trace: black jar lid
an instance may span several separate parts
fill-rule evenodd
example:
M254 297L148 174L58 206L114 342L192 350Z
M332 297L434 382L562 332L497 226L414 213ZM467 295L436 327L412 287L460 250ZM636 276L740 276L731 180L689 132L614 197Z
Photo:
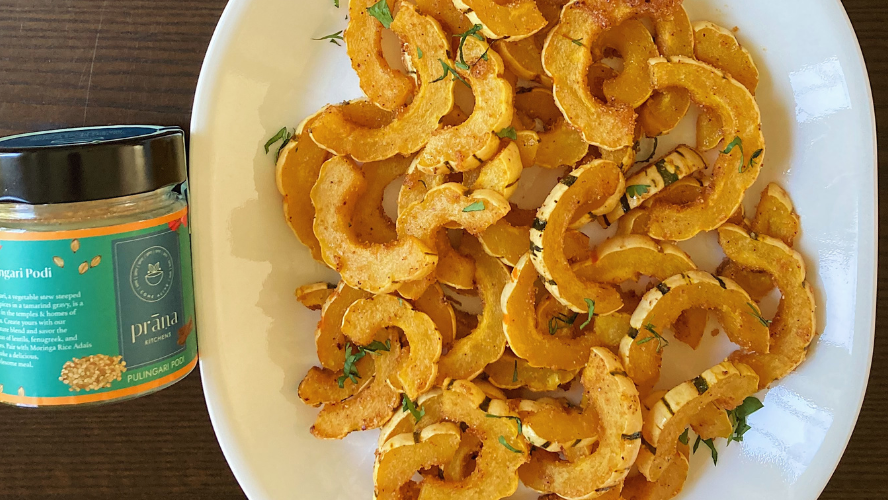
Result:
M16 202L30 204L46 204L80 202L114 198L150 192L167 186L179 184L186 180L184 133L179 127L139 126L112 126L77 128L32 133L0 138L0 202Z

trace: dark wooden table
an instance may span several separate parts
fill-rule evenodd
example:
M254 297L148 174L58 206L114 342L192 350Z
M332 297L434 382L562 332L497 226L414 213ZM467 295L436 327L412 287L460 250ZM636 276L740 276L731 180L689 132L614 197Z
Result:
M0 0L0 135L60 127L125 123L169 124L188 129L193 95L203 56L226 1L222 0ZM179 498L244 498L218 447L202 396L199 373L195 372L178 385L152 396L118 405L76 411L31 411L0 407L0 498L153 498L172 494ZM869 389L855 433L841 463L821 499L888 499L888 341L885 337L888 299L882 292L888 285L888 265L880 269L877 338ZM880 133L880 168L888 157L888 0L847 0L843 1L857 30L870 72ZM880 244L888 237L888 197L884 197L879 209L882 221ZM880 173L880 183L888 186L888 165ZM888 256L880 252L880 260L888 263Z

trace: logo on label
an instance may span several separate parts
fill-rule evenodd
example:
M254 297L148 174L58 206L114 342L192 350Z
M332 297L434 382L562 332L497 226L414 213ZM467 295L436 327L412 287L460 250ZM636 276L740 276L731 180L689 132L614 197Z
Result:
M157 302L163 299L173 287L175 275L174 258L166 248L159 246L153 246L141 252L135 260L129 274L130 284L134 293L142 300L146 302Z

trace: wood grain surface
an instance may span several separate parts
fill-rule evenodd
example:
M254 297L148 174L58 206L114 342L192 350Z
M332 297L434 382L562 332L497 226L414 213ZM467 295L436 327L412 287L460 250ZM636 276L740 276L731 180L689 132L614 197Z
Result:
M204 53L226 1L220 0L0 0L0 135L62 127L124 123L175 124L187 130L194 91ZM123 404L66 411L28 410L0 407L0 498L152 498L175 494L175 498L244 498L217 444L202 395L199 374L195 371L186 380L160 393ZM882 266L878 274L879 296L875 351L868 393L854 434L838 469L821 497L826 500L888 499L888 341L886 337L888 266ZM859 36L873 85L879 133L879 182L888 187L888 48L888 0L847 0L843 1ZM879 261L888 262L884 252L888 226L881 224ZM888 222L888 195L879 204L880 219Z

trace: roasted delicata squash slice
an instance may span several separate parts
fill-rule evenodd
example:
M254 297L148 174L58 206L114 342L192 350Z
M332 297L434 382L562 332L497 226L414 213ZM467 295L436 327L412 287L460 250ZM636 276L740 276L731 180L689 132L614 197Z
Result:
M326 282L320 282L300 286L296 289L295 294L296 298L302 305L311 310L321 310L337 286Z
M587 83L590 89L592 96L602 101L607 101L607 97L604 92L604 82L616 78L620 73L604 63L598 62L590 65L587 74Z
M532 36L546 26L547 22L533 0L509 0L505 2L499 2L492 0L453 0L454 5L475 24L482 26L481 32L485 36L492 39L500 39L508 41L515 41Z
M777 184L770 183L762 193L751 227L753 232L770 236L783 241L786 245L791 247L801 228L800 218L795 212L794 206L787 192Z
M442 287L436 284L429 287L423 295L414 301L414 307L420 312L424 313L432 319L441 335L442 339L442 345L447 346L451 345L455 338L456 324L456 319L453 307L444 294Z
M597 413L600 422L599 447L590 455L571 462L560 460L557 455L542 451L534 451L530 462L518 471L522 480L529 488L545 493L554 493L565 499L579 499L594 498L619 485L627 475L641 447L642 427L641 407L635 386L626 376L620 361L608 349L597 347L592 349L589 361L583 372L582 379L588 408Z
M639 116L638 120L646 136L655 137L668 133L674 129L686 114L690 106L690 97L686 89L673 88L656 91L644 105L638 110ZM654 21L655 33L655 40L660 53L663 57L673 57L677 56L694 57L694 31L684 7L678 6L668 15L658 18Z
M554 169L566 166L572 167L582 160L587 154L589 146L585 141L581 133L575 129L563 119L558 119L548 130L539 133L539 145L535 158L535 164L544 168Z
M631 211L619 219L618 235L635 234L648 234L648 224L650 220L650 210L654 203L666 203L676 205L681 205L695 202L702 199L705 187L704 183L696 177L691 176L679 180L672 184L650 199L642 203L642 206Z
M399 214L405 210L411 205L422 201L428 191L447 182L446 175L440 174L427 174L412 167L404 178L398 197L398 212Z
M372 298L356 301L347 310L342 323L342 332L359 345L367 345L376 337L378 330L395 326L403 331L409 345L409 354L398 369L396 377L407 396L412 400L430 389L434 383L437 373L437 362L441 355L442 347L441 335L432 319L427 315L412 308L407 302L390 295L378 295Z
M459 445L451 460L441 467L441 470L445 481L461 481L470 475L474 471L475 461L480 453L482 442L473 434L467 433L463 435Z
M433 276L440 283L459 290L468 290L474 288L474 281L475 267L474 262L471 258L461 254L452 246L447 230L441 229L437 232L436 243L436 249L438 253L440 268L436 267L436 271L425 278L430 281ZM403 296L413 297L427 286L423 281L405 283L398 292Z
M471 86L475 99L475 107L466 121L458 125L441 129L433 133L426 146L417 157L417 168L428 173L464 172L475 168L483 162L491 158L499 149L500 139L496 133L509 125L512 121L514 111L512 86L503 78L504 65L501 57L486 44L473 37L467 37L463 47L464 57L470 66L469 70L456 69Z
M593 96L587 80L588 68L594 63L592 49L604 32L621 24L626 20L643 15L651 15L656 18L671 11L677 3L673 0L655 0L648 2L637 2L622 0L617 2L587 1L575 1L565 6L560 17L560 21L550 32L543 49L543 65L548 75L553 79L556 102L570 123L582 132L586 142L605 149L617 149L630 146L634 143L636 115L629 105L610 106Z
M731 76L742 84L754 95L759 81L759 72L749 52L739 44L733 32L710 22L699 22L694 24L695 42L695 57L699 60L723 71ZM721 118L715 110L704 109L699 118L697 124L698 145L704 150L714 149L725 137Z
M465 173L464 176L477 172L471 183L463 182L473 190L491 190L500 194L507 200L512 196L517 188L518 181L524 168L519 147L514 141L503 141L499 152L475 171Z
M322 439L342 439L351 432L378 428L384 425L391 417L394 409L400 401L400 394L389 385L388 379L395 375L401 362L402 352L396 336L392 335L389 340L389 351L381 351L374 354L375 373L371 382L353 396L338 403L325 404L319 413L314 424L311 428L311 433L316 437Z
M427 414L417 423L416 428L423 428L429 423L444 421L466 424L467 429L464 433L474 434L481 442L481 452L475 461L475 467L471 474L459 481L444 481L435 477L427 478L423 481L420 498L431 500L473 500L481 498L498 499L507 497L516 491L518 484L517 469L527 461L529 446L518 430L518 425L512 418L493 418L488 415L499 415L495 407L506 405L494 405L481 389L470 382L460 381L450 381L441 394L421 404ZM491 405L486 411L481 409L485 403Z
M715 68L691 59L680 57L669 60L651 59L651 73L655 88L683 87L688 90L693 101L718 112L732 144L718 158L713 170L712 178L706 187L702 201L684 205L657 204L651 215L648 234L657 239L679 241L689 239L700 232L716 228L730 218L740 204L746 191L757 178L764 160L765 150L764 138L761 131L761 117L755 99L743 85Z
M472 22L454 6L452 0L415 0L416 8L423 14L434 18L440 22L445 31L451 34L464 33L472 28Z
M626 173L633 167L636 161L638 150L638 142L632 146L623 148L616 150L600 150L601 159L611 161L617 164L622 172Z
M503 356L506 340L503 330L503 312L500 301L504 287L509 280L508 270L499 260L486 254L475 238L464 238L462 248L476 260L476 283L483 307L476 326L468 336L458 339L447 353L441 357L438 367L438 384L448 378L469 380L480 374L486 366Z
M571 453L567 450L583 447L588 448L598 441L598 437L600 424L598 415L591 407L583 408L574 406L563 400L550 398L542 398L536 401L530 400L511 400L508 405L518 414L522 421L522 431L525 437L531 445L555 453L560 452Z
M411 163L411 159L399 155L389 159L376 162L365 163L361 168L365 178L366 186L364 193L356 202L353 223L356 234L360 240L372 243L387 243L397 238L395 225L385 213L382 204L386 188L398 178L406 174Z
M515 389L526 386L529 390L538 392L555 391L563 384L570 382L576 376L577 370L554 370L546 368L535 368L530 366L527 361L519 358L510 352L506 352L500 359L488 365L485 369L489 381L494 385L502 389Z
M598 345L598 339L592 335L583 335L575 338L552 335L543 329L546 327L538 324L536 314L536 290L535 285L538 275L530 259L529 254L525 254L518 262L513 270L510 282L506 285L502 295L502 307L505 313L503 327L510 347L517 356L528 361L530 366L564 370L575 370L583 367L588 359L591 348Z
M500 259L505 264L511 267L516 266L519 259L526 253L529 240L530 226L514 226L502 218L477 236L487 254Z
M540 119L546 127L550 127L557 121L563 117L560 110L555 103L551 90L540 87L526 89L521 89L516 93L514 101L516 110L522 112L529 118L533 120Z
M623 59L623 69L616 78L604 82L603 91L608 100L621 102L635 108L641 106L651 95L653 91L648 60L659 56L658 50L650 33L641 21L636 19L630 19L605 33L601 40L603 46L615 49Z
M717 403L713 402L705 406L700 412L693 416L690 422L690 426L701 439L728 438L733 434L733 426L727 413L724 409L720 408ZM668 392L667 390L652 391L642 399L643 407L643 414L647 415L650 411ZM679 448L680 452L686 454L686 450Z
M535 163L536 156L539 149L540 139L538 134L532 130L525 130L521 131L516 131L517 140L513 141L518 145L523 164L525 168L532 167Z
M343 376L343 370L331 370L312 366L298 386L298 397L307 405L317 407L323 404L336 403L343 401L353 396L362 390L372 381L375 374L375 364L372 356L364 356L354 364L361 377L355 382L348 378ZM343 380L342 387L339 386L339 379Z
M605 315L619 310L622 304L619 294L614 287L604 286L580 279L571 268L564 251L564 236L581 206L599 202L602 213L610 212L625 190L624 177L616 164L607 161L595 160L578 168L563 178L550 193L538 212L530 233L531 249L531 258L547 289L563 304L580 313L587 312L590 308L588 301L594 301L595 313Z
M422 202L412 205L400 213L398 219L398 233L403 237L415 237L424 242L430 242L434 245L436 232L447 224L452 223L474 235L479 233L502 218L510 209L509 203L498 193L488 190L480 190L469 193L466 187L456 183L446 183L428 192ZM408 298L419 297L433 281L433 276L429 276L425 283L401 287L399 293Z
M649 481L657 481L675 458L679 443L678 438L690 424L691 420L707 405L714 403L725 409L732 409L739 405L747 397L757 391L758 377L750 367L742 363L725 361L706 371L695 379L683 383L670 390L653 406L644 422L643 435L645 445L638 457L638 468Z
M404 105L413 94L415 86L411 78L388 64L383 56L382 43L382 33L385 27L367 11L377 2L373 0L355 0L349 2L349 22L343 36L353 68L359 77L361 88L372 102L383 109L394 111ZM387 0L388 6L391 10L395 2L391 0Z
M624 483L620 498L624 500L669 500L676 497L681 493L689 471L689 461L685 453L678 452L658 480L653 482L647 481L643 475L638 475L627 479ZM647 450L643 450L639 453L643 453Z
M769 386L773 381L785 377L804 361L808 348L816 333L815 303L811 285L806 282L806 267L801 256L776 238L750 233L737 226L725 225L719 229L719 241L729 259L747 268L769 273L781 292L782 296L776 316L770 323L771 350L766 354L743 352L732 355L732 359L748 364L759 374L761 388ZM761 318L762 323L768 323L759 314L756 319Z
M374 466L375 498L379 500L399 500L403 498L400 493L401 488L411 480L415 473L423 469L435 466L444 466L453 458L460 444L462 434L457 424L450 422L443 422L427 427L415 436L412 432L394 436L378 449Z
M433 132L438 129L440 120L451 111L454 105L453 89L454 83L452 78L437 79L441 76L443 62L453 67L453 63L448 55L450 50L450 40L436 20L418 13L412 4L402 2L391 28L403 41L410 66L416 70L419 81L419 87L412 102L398 112L397 117L388 124L377 128L366 127L349 120L345 114L335 106L327 106L310 126L309 131L313 140L324 148L338 155L347 155L361 162L379 161L399 154L409 155L418 151L429 141ZM417 47L423 50L423 58L418 57Z
M718 277L702 271L688 271L665 280L645 294L640 304L632 316L631 326L639 332L630 332L628 336L650 336L652 329L659 333L671 326L681 313L691 308L714 310L718 316L723 329L731 341L745 348L756 352L765 353L769 352L769 337L767 329L758 318L762 313L752 302L747 293L731 280Z
M533 36L516 41L497 41L494 45L495 50L500 54L508 68L518 77L525 80L538 82L546 86L551 86L551 80L546 74L542 66L541 55L541 47Z
M342 319L349 306L356 301L371 297L370 293L350 287L341 281L322 307L321 316L315 334L315 339L317 354L321 366L330 370L342 370L344 364L346 339L341 330Z
M356 202L364 192L366 183L360 169L348 158L336 157L324 163L317 183L311 192L311 199L316 211L314 229L320 243L324 260L330 266L341 274L343 280L351 286L373 293L384 293L394 290L402 282L420 279L432 272L437 262L437 257L431 246L412 236L405 236L387 244L370 244L359 241L352 226Z
M705 160L692 148L685 146L680 146L672 152L636 173L626 180L626 194L620 199L620 203L614 210L598 219L603 227L608 227L631 210L639 207L642 203L677 181L695 172L704 170L706 166Z
M695 265L687 254L676 246L665 242L659 243L646 236L638 235L612 237L599 245L590 259L578 263L573 267L578 276L588 280L602 283L617 284L627 281L638 281L641 276L649 276L658 279L665 279L671 276L696 269Z

